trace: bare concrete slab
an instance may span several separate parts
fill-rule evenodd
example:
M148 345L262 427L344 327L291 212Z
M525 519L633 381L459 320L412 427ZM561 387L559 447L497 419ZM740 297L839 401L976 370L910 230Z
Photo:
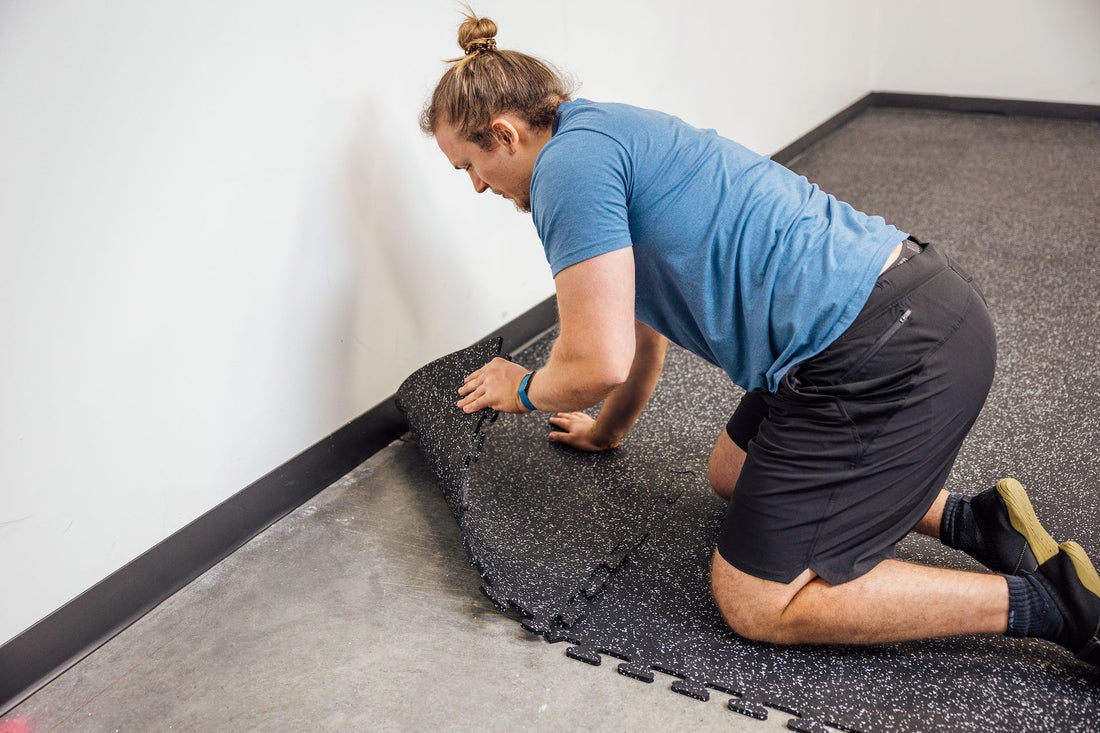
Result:
M480 579L464 556L457 526L414 444L398 441L262 534L1 719L0 731L21 721L32 731L470 730L547 731L587 729L646 731L689 730L757 731L782 730L789 715L775 710L763 723L729 711L721 694L704 704L667 690L673 678L659 675L652 686L618 675L612 663L594 668L565 657L565 645L550 645L498 611L479 591Z

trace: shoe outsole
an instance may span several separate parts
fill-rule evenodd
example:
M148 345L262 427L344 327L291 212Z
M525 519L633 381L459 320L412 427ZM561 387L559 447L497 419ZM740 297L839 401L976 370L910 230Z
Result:
M1007 509L1009 520L1013 528L1022 535L1039 565L1058 554L1059 545L1042 526L1025 491L1020 483L1014 479L1006 478L997 482L996 489ZM1086 555L1085 562L1091 567Z
M1074 567L1079 580L1092 594L1100 598L1100 576L1082 546L1075 542L1070 541L1060 544L1061 548L1069 558Z
M1069 541L1061 544L1060 548L1068 558L1073 567L1078 579L1086 589L1100 600L1100 576L1082 546L1075 542ZM1092 636L1076 654L1079 658L1100 667L1100 618L1098 618L1096 628L1092 631Z

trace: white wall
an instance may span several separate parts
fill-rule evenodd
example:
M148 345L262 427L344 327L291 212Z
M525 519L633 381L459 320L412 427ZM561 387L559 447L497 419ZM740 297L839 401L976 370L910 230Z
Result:
M552 282L530 222L496 197L479 197L416 127L416 115L455 47L458 13L452 0L408 0L404 2L204 0L173 4L126 0L0 0L0 504L0 643L6 641L249 483L384 399L416 367L487 333L551 294ZM712 126L762 152L778 150L876 85L879 22L902 22L898 7L880 14L875 0L806 2L602 0L527 3L484 0L474 6L500 22L500 45L547 56L584 81L581 95L665 108L700 126Z
M889 39L882 51L876 81L876 90L1100 104L1100 2L1090 0L886 0L881 9L883 26Z

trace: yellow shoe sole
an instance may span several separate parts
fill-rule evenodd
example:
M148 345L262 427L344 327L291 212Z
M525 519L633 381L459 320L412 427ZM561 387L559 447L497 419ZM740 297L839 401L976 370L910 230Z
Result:
M1100 598L1100 577L1082 546L1075 542L1070 541L1061 544L1061 548L1069 558L1081 583L1094 595Z
M1036 559L1040 566L1059 552L1059 545L1040 523L1029 499L1020 483L1014 479L1007 478L999 481L996 485L997 492L1005 503L1012 527L1024 537ZM1089 563L1086 555L1085 562Z

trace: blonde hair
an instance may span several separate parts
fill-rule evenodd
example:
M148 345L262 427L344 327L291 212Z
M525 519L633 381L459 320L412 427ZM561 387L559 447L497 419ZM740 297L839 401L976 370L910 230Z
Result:
M518 114L531 128L544 129L552 125L558 104L570 98L571 87L554 68L540 59L515 51L496 49L497 26L492 20L477 16L470 10L459 28L458 43L465 55L448 61L451 65L441 78L420 117L420 127L426 134L434 134L442 121L453 125L461 136L488 151L496 145L496 139L490 127L493 117L506 112Z

